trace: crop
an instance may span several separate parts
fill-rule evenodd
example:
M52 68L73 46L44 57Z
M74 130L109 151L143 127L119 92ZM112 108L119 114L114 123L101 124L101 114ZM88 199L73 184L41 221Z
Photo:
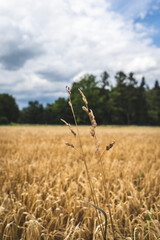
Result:
M81 154L65 145L65 142L72 143L78 150L78 145L68 130L66 126L55 127L51 126L38 126L36 127L26 126L0 127L0 239L5 240L12 240L25 239L29 240L48 239L62 240L79 239L89 240L94 239L103 239L102 233L97 214L94 208L84 201L86 200L94 204L90 188L87 174ZM107 239L113 239L113 233L111 221L107 205L109 202L116 239L149 240L160 238L160 170L159 166L160 160L160 128L138 127L96 127L96 133L97 138L101 144L98 151L102 152L114 139L116 143L103 157L103 168L105 175L105 181L106 195L104 189L103 176L99 169L100 165L95 154L95 143L94 139L90 134L89 126L80 127L79 130L86 161L96 197L98 201L96 205L105 211L107 215ZM76 128L72 126L73 131L76 132ZM104 222L102 227L104 230Z

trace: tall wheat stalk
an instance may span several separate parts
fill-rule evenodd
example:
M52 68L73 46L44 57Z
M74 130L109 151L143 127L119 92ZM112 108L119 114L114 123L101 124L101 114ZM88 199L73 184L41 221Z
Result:
M80 148L80 152L73 144L69 143L66 143L66 145L71 147L73 148L81 154L85 167L89 183L91 193L94 204L87 202L91 205L96 208L99 224L104 240L106 240L107 228L107 216L105 212L100 208L98 206L98 201L96 196L95 193L92 181L90 175L88 167L83 149L82 143L76 118L74 110L71 99L71 93L70 88L66 85L66 89L69 95L69 102L68 102L71 109L75 124L77 132L77 135L72 129L70 124L65 121L66 120L61 119L69 128L71 132L74 136L78 135L78 139ZM82 108L88 115L91 123L91 127L90 132L91 136L94 137L96 146L96 151L99 161L101 167L100 167L102 175L103 187L104 187L105 197L107 197L107 194L105 184L105 180L104 165L102 160L103 154L111 148L112 148L115 142L113 142L109 145L105 147L107 148L103 151L102 155L99 150L99 145L98 141L96 137L95 129L97 125L95 118L95 117L92 110L88 108L88 102L85 96L82 91L78 89L82 97L83 103L84 101L85 106L82 106ZM113 234L113 238L116 239L115 237L113 224L111 212L109 204L107 204L111 221L112 230ZM102 219L100 214L99 216L98 210L103 213L103 214L105 218L105 230L103 230L102 225Z

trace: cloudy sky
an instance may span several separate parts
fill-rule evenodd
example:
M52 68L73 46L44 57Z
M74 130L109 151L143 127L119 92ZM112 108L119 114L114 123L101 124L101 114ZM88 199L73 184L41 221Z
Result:
M20 108L27 106L28 100L39 100L41 103L52 102L59 97L66 97L65 88L66 84L71 86L72 82L84 73L88 73L99 74L106 69L111 76L111 81L116 71L122 70L127 73L131 71L135 73L138 80L144 75L148 84L152 87L156 78L160 80L160 0L132 0L128 1L124 0L42 0L35 1L31 0L0 0L0 93L8 93L14 96Z

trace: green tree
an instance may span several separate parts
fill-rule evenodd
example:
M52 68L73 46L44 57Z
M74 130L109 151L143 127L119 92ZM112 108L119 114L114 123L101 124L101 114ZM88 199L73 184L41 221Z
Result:
M109 124L111 120L110 117L110 113L109 96L109 88L105 88L110 86L109 77L110 77L108 73L105 71L101 74L101 78L100 83L101 83L100 94L98 101L99 103L99 107L98 112L100 115L100 119L99 123L102 124Z
M5 124L12 122L16 122L18 121L19 113L18 105L16 103L15 98L8 94L3 93L5 94L0 94L0 123L2 124L6 123Z
M120 89L117 85L116 87L112 87L112 88L109 94L109 100L110 112L109 110L110 116L110 124L127 124L126 106L126 99L124 93L125 93L125 89L121 88Z
M148 123L148 114L147 110L148 112L147 101L146 90L146 86L145 77L142 77L140 85L137 89L137 94L135 110L135 124L142 125L147 125Z
M76 92L78 91L76 90L81 89L84 94L88 100L89 102L89 108L93 110L94 114L96 115L96 119L99 124L100 122L101 124L102 120L100 112L100 100L99 102L100 96L100 88L97 86L98 82L96 82L96 78L94 75L90 74L85 74L78 82L74 82L71 88L72 95L71 93L72 100L72 104L73 103L77 118L77 122L83 124L89 124L89 120L87 114L84 114L84 110L83 112L82 107L84 105L81 95Z
M41 103L40 105L38 101L29 101L29 106L25 108L23 108L20 114L20 120L18 120L22 123L39 124L40 124L44 123L44 111L43 106Z
M109 75L105 70L101 75L101 86L102 84L101 88L104 89L107 87L105 86L109 86L109 79L108 81L109 77Z
M132 86L135 87L137 84L137 82L134 76L134 73L132 72L130 72L127 78L127 79L128 86Z
M116 82L116 86L119 86L117 87L121 86L125 86L126 85L126 81L127 77L125 73L122 71L118 71L120 72L117 72L115 76Z
M137 82L134 76L134 73L130 72L127 78L127 83L126 90L125 94L127 102L126 108L127 122L128 126L130 124L135 124L136 122L137 114L136 116L137 103L138 99Z
M155 83L154 88L150 90L149 89L147 93L148 105L148 110L149 124L154 125L160 125L160 88L158 80L156 80Z
M54 110L54 104L50 104L48 103L44 111L44 122L47 124L56 124L55 117L56 119L56 114Z
M51 104L47 104L45 111L45 123L50 124L61 124L60 118L63 117L67 122L71 122L71 118L70 109L68 105L68 101L64 98L59 98L54 102L56 103Z
M121 71L116 73L115 78L116 82L116 86L111 88L109 99L110 112L111 122L109 123L114 124L127 124L127 97L126 92L127 94L127 88L126 81L127 77L126 74Z

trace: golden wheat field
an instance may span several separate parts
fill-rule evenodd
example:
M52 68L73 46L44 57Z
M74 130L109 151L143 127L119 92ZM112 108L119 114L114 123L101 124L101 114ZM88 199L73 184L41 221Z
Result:
M86 200L94 204L89 182L91 182L95 196L97 200L97 206L105 211L107 215L107 235L106 239L130 239L135 240L150 239L160 239L160 128L134 127L98 127L96 130L96 136L100 144L99 151L103 152L106 147L115 140L114 146L102 155L103 168L95 153L96 148L94 139L91 135L87 126L79 128L80 135L85 158L85 162L79 151L79 143L76 137L71 134L67 126L61 126L57 127L51 126L8 126L6 127L0 127L0 239L5 240L31 240L48 239L61 240L82 239L86 240L97 239L103 239L104 227L104 216L97 213L95 208L85 201ZM102 169L105 176L105 183L102 177ZM65 146L66 141L72 146ZM86 162L88 169L88 174L85 167Z

